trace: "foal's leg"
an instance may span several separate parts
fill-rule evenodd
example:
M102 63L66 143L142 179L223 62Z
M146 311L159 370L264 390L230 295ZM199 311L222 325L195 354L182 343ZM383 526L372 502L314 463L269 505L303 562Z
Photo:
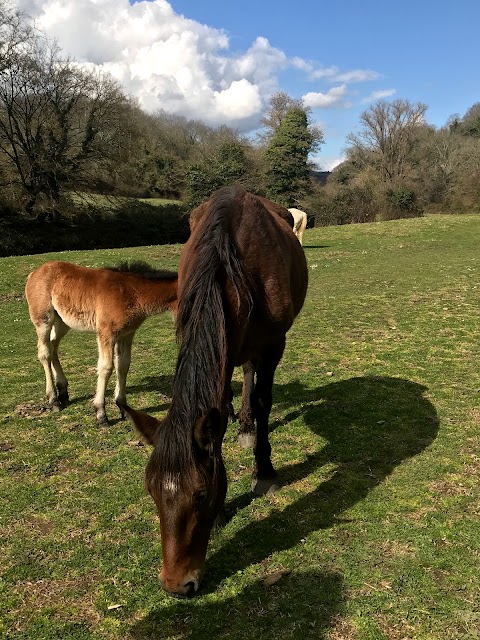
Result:
M53 322L53 315L47 315L45 321L35 325L38 339L38 358L44 369L46 384L46 393L47 401L55 411L59 411L61 408L57 397L54 383L54 379L52 371L52 348L50 338Z
M107 385L113 369L113 355L114 345L112 336L98 332L97 337L98 351L99 355L98 362L98 373L96 393L93 403L96 413L96 420L99 425L108 425L108 419L105 410L105 393Z
M255 443L255 430L254 417L252 412L251 397L254 387L255 365L252 361L248 361L243 365L244 379L242 393L242 403L239 415L239 420L240 426L238 436L239 444L244 448L253 448Z
M123 407L126 403L126 380L131 361L131 354L132 344L135 332L132 332L118 339L115 345L114 358L116 374L115 401L120 411L122 419L126 418Z
M52 328L50 336L51 352L51 363L53 370L58 400L61 406L63 407L67 405L69 400L68 389L68 382L59 360L58 351L59 344L62 338L67 334L70 329L56 313L55 315L54 324Z
M257 369L257 382L251 397L252 406L257 425L256 438L254 450L255 460L255 465L252 477L252 491L257 495L261 495L275 492L278 487L276 483L276 473L271 462L271 448L268 437L268 422L272 404L272 390L275 370L283 354L285 346L285 338L281 343L270 348L265 352Z

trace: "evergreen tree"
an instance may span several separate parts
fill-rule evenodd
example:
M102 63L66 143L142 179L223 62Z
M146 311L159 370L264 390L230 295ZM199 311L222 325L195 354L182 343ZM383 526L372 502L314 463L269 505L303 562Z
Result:
M308 118L304 109L295 107L288 111L275 131L265 152L267 196L274 201L289 207L293 206L310 191L309 177L308 156L315 146L315 137L308 127Z

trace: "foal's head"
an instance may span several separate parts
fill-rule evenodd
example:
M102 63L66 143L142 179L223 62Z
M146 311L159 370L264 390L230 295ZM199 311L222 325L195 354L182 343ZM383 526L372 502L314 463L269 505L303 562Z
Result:
M221 447L226 421L215 407L195 422L190 432L191 442L181 442L168 416L162 421L125 406L125 411L148 442L155 447L146 469L146 486L156 504L160 521L163 563L160 578L163 588L171 594L181 596L193 595L198 589L201 581L209 538L215 520L223 506L227 488L227 479L222 457Z

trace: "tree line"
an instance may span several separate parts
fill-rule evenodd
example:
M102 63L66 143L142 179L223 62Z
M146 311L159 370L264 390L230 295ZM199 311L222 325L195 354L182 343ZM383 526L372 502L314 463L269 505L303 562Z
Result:
M226 126L216 128L161 111L147 115L113 78L63 56L59 48L21 14L13 12L0 0L0 211L5 215L21 215L37 220L57 220L75 205L71 194L99 193L120 196L181 199L190 207L199 203L221 186L240 180L248 189L283 204L304 209L320 224L338 224L420 214L425 210L461 212L480 210L480 104L475 105L463 116L452 116L444 127L436 128L426 123L426 105L400 100L376 102L361 115L358 130L347 137L346 161L332 172L325 186L317 182L311 156L322 148L323 132L312 123L311 111L299 100L281 92L273 95L262 118L260 132L254 140Z
M480 212L480 103L475 104L462 116L456 114L450 117L444 126L437 128L427 123L426 116L427 106L422 103L413 103L402 98L390 101L378 101L361 114L358 130L347 137L346 161L334 169L325 188L317 197L316 203L318 221L324 225L420 215L423 211L452 213Z

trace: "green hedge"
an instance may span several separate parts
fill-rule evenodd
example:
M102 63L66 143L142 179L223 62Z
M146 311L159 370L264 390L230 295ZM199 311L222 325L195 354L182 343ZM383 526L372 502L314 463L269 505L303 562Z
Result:
M185 242L189 235L188 212L182 203L155 205L140 201L122 201L119 206L109 208L83 207L72 213L61 216L57 222L40 222L17 215L4 215L0 217L0 256L20 255L69 250L101 249Z

